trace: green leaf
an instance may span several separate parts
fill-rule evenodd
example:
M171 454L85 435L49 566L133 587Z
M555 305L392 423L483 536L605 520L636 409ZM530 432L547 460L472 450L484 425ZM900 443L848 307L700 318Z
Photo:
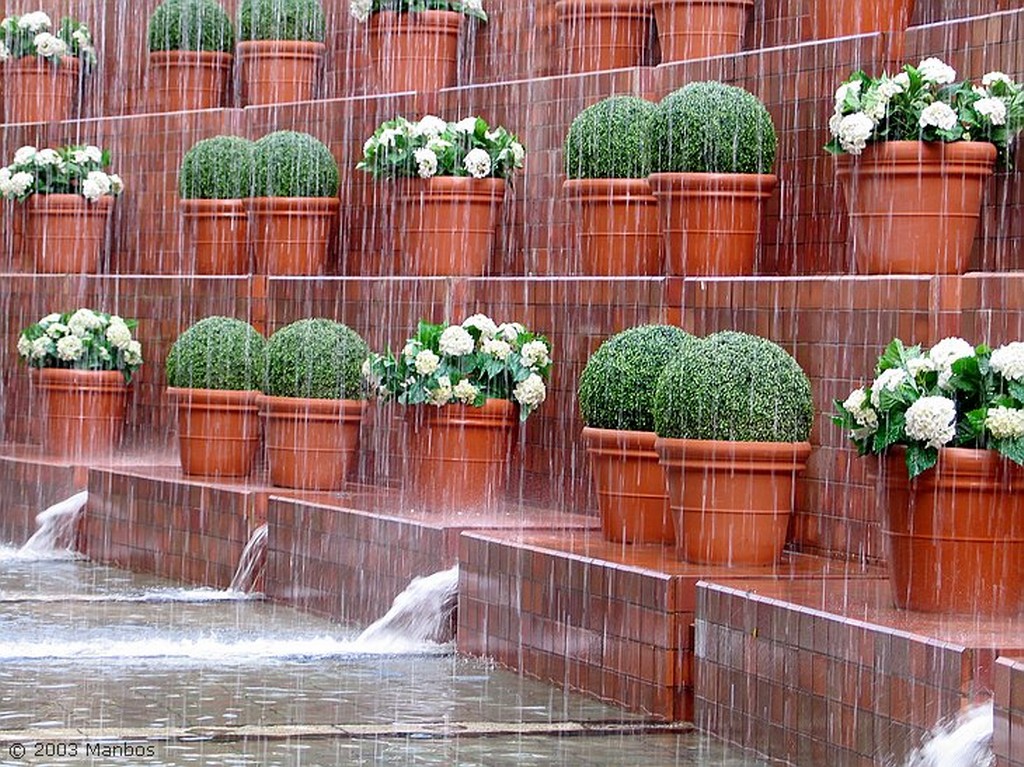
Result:
M1008 393L1015 399L1020 402L1024 403L1024 383L1013 381L1008 381L1007 388Z
M938 450L931 447L926 447L914 444L907 447L906 456L906 464L908 469L909 477L912 479L927 470L935 466L938 458Z
M1018 438L1016 439L1007 439L995 441L995 449L1004 456L1015 463L1020 465L1024 465L1024 438Z

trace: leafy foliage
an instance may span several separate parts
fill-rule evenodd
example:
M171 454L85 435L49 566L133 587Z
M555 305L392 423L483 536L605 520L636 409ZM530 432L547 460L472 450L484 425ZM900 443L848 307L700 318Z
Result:
M212 138L199 141L186 153L182 161L179 177L179 194L184 199L239 199L251 196L254 170L255 143L247 139L235 136L217 136Z
M217 0L164 0L154 11L150 19L148 31L148 42L150 51L187 51L232 52L234 47L234 26L227 13Z
M657 109L656 105L646 100L630 96L615 96L599 102L585 109L573 120L565 140L564 149L565 174L569 179L632 178L645 178L651 171L651 124Z
M581 414L585 425L596 428L650 432L654 430L653 406L658 379L666 363L678 354L679 347L694 338L678 327L663 325L644 325L625 330L605 341L590 358L579 380L578 395Z
M282 328L272 335L267 343L266 354L267 369L265 393L272 396L318 399L359 399L362 395L361 368L369 353L367 345L360 335L343 324L327 319L316 318L300 320Z
M652 172L726 173L771 174L776 156L777 138L771 117L764 105L752 94L740 88L712 81L688 84L665 97L658 106L652 122Z
M22 202L33 194L72 194L81 195L91 202L103 196L116 196L122 193L125 184L117 174L107 174L105 170L110 164L111 156L109 151L92 145L71 145L39 150L32 146L23 146L16 151L11 165L0 168L0 196Z
M317 0L243 0L239 10L239 41L260 40L288 40L318 42L325 42L325 20L323 8Z
M175 387L246 391L261 390L265 363L265 340L253 327L241 320L220 316L212 316L199 321L182 333L174 343L166 359L166 369L168 385Z
M138 324L134 319L127 320L115 315L83 308L74 312L50 314L25 329L19 337L17 346L19 354L30 367L102 371L121 371L127 383L143 362L141 345L132 335Z
M775 442L800 442L808 440L813 418L813 405L809 380L795 359L775 343L760 337L728 330L682 345L674 358L666 364L657 385L654 410L655 430L661 437L709 440Z
M42 10L18 16L9 16L0 21L0 55L0 59L36 56L46 59L58 67L65 56L80 59L87 72L96 64L97 58L90 31L86 25L71 17L62 17L55 34L52 30L52 20Z
M337 195L339 180L337 164L329 149L321 142L309 134L292 131L278 131L265 136L256 142L254 152L253 197L332 197Z

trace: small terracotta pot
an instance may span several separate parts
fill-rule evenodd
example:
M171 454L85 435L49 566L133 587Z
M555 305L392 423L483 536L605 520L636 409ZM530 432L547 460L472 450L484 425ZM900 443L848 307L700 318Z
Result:
M243 201L249 220L249 232L254 252L256 273L269 275L320 275L325 271L328 255L335 230L340 203L337 198L301 198L267 197L263 198L250 198Z
M179 204L185 224L186 237L191 246L194 259L193 270L195 274L244 274L250 272L250 262L248 248L248 219L242 200L222 199L180 199Z
M185 474L199 476L244 477L251 473L260 441L260 426L257 403L258 391L224 391L220 390L170 387L166 390L178 410L178 431L181 467Z
M507 400L490 399L480 408L459 404L451 404L441 407L426 405L411 408L409 414L411 420L409 453L404 488L424 509L454 513L492 508L503 499L508 478L517 418L515 406Z
M810 16L813 39L820 40L885 31L905 31L909 25L913 12L914 0L870 0L858 3L837 2L837 0L815 0L810 5Z
M315 96L319 68L326 49L324 43L304 41L244 41L238 43L236 49L239 57L241 74L242 103L246 105L258 105L312 100Z
M401 275L435 276L444 275L485 275L490 273L494 237L506 189L505 180L492 178L478 179L463 177L434 177L429 179L404 179L398 181L396 199L399 215L395 248L397 258L394 273Z
M371 87L378 93L417 92L432 92L455 85L457 78L458 46L463 14L452 11L429 10L416 12L384 11L372 14L368 22L370 56L372 71Z
M596 487L603 534L609 541L641 544L648 543L673 544L675 536L664 472L654 447L656 436L653 432L615 430L586 427L581 434L587 450Z
M155 112L168 112L220 108L224 105L227 84L230 79L233 57L230 53L207 51L157 51L149 53L148 74L148 92L150 109Z
M120 371L96 371L44 368L30 371L33 381L43 395L45 426L42 446L50 455L80 460L109 455L120 446L128 400L128 388Z
M25 220L22 238L25 258L37 273L79 273L94 274L100 271L107 225L114 201L113 197L105 196L89 203L83 196L72 194L32 194L25 202Z
M577 73L640 66L653 19L649 6L637 0L558 0L555 6L563 37L564 73Z
M675 522L677 548L685 560L700 564L770 566L780 559L786 539L789 520L793 509L796 474L804 470L811 448L810 443L766 443L694 440L657 438L655 446L665 471L671 507Z
M775 175L765 174L656 173L649 176L650 185L658 201L666 252L666 273L675 276L741 276L754 274L763 207L778 182Z
M357 454L364 403L358 400L330 400L260 396L259 401L260 414L266 419L265 440L271 483L277 486L317 491L340 490L353 464Z
M628 275L662 275L662 238L659 218L658 203L645 179L573 179L563 182L563 193L574 212L578 227L577 239L582 273L605 276Z
M997 150L987 142L934 142L899 141L869 144L859 157L841 156L836 174L842 186L848 207L854 269L859 274L963 274L967 269L978 223L985 184L992 173Z
M894 601L898 607L927 612L975 615L1018 615L1024 612L1024 470L993 451L956 448L940 448L938 465L910 481L905 464L905 447L893 448L882 460L884 499L883 525Z
M743 37L747 16L753 5L753 0L652 0L652 7L657 27L659 44L661 49L661 63L697 59L738 52L743 48Z
M5 123L56 122L68 120L73 116L74 97L79 79L80 61L73 57L63 57L59 66L37 56L26 56L7 62L4 68L4 89Z

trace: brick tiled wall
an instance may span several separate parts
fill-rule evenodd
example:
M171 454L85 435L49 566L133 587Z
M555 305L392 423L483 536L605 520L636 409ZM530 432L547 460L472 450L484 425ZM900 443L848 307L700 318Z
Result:
M994 729L993 750L996 755L996 767L1021 767L1024 763L1024 662L1018 658L999 658L995 664Z
M0 459L0 485L3 489L0 519L0 543L19 545L24 544L37 528L35 516L50 506L68 498L86 487L87 475L83 467L45 463L34 461L5 457Z

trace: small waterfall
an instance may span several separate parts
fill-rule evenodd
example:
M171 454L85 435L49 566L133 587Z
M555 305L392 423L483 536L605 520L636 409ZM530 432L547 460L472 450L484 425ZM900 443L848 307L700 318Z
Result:
M37 530L20 549L18 555L26 557L45 555L67 555L72 553L75 540L75 530L78 519L88 500L88 491L82 491L65 500L51 506L36 516Z
M936 727L922 746L912 754L907 763L907 767L992 767L995 763L992 745L994 722L993 705L989 703L974 707L960 715L952 725Z
M357 641L357 645L390 646L401 647L425 642L446 643L454 638L453 616L457 605L459 571L457 565L451 569L434 573L428 576L415 578L405 590L397 596L387 613L362 632Z
M265 523L254 529L241 554L237 567L230 584L229 591L248 592L252 589L263 571L266 561L268 530L268 525Z

